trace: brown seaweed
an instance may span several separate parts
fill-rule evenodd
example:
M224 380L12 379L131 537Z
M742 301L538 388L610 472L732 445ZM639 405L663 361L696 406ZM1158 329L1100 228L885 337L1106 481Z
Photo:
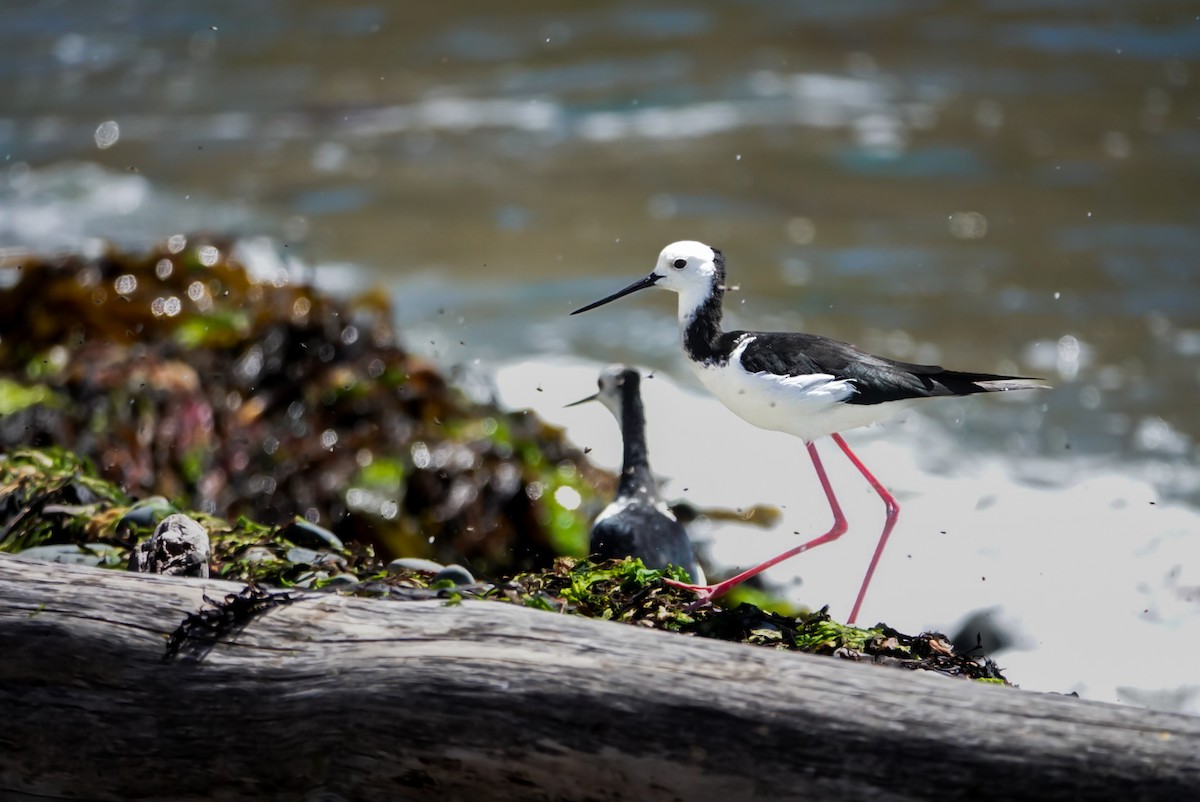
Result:
M10 274L0 290L0 450L59 445L95 462L101 474L134 498L160 494L181 506L278 525L302 518L328 528L344 541L369 544L384 555L426 556L444 562L463 562L482 575L549 565L555 555L585 552L588 521L613 480L537 416L474 402L452 387L432 365L403 349L393 328L391 307L381 291L344 301L281 275L258 280L231 258L225 241L175 237L147 253L12 259L0 269ZM584 501L572 510L559 505L554 490L570 484Z

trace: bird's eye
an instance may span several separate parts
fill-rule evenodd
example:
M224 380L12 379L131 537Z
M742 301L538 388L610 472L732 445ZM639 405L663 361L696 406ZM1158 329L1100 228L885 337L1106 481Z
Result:
M682 258L677 259L673 262L673 266L677 269L683 269L687 264L687 260Z

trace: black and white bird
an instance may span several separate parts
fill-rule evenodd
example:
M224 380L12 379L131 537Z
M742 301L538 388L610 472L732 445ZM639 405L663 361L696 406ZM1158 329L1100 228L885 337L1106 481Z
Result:
M695 561L692 545L684 526L677 520L661 497L649 465L645 434L645 417L640 391L640 376L636 369L613 364L602 371L598 380L599 392L567 406L599 401L615 416L623 437L623 463L615 499L599 514L593 525L590 542L590 553L603 559L640 558L648 568L662 569L670 565L681 567L696 581L705 581Z
M726 288L725 260L721 251L696 241L679 241L664 248L652 273L607 297L576 310L572 314L584 312L645 288L658 287L679 293L678 318L683 349L696 377L728 408L753 425L799 436L805 443L835 519L830 531L716 585L686 585L705 599L712 598L784 560L840 537L848 527L813 441L829 434L885 503L886 521L847 622L854 623L900 509L895 499L854 454L838 432L883 420L925 398L958 396L984 392L1045 388L1040 380L995 374L951 371L938 366L910 364L868 354L847 343L812 334L787 332L722 331L722 299Z

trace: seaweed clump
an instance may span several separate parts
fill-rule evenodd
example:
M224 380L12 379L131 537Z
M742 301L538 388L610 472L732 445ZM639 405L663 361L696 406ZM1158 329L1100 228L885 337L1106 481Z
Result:
M98 256L8 258L0 267L0 448L62 446L94 462L102 475L134 497L161 496L178 505L277 526L300 517L331 530L343 541L369 544L380 553L467 562L481 574L548 566L555 555L586 552L588 520L611 481L555 430L527 412L514 413L468 399L427 362L403 349L392 326L390 304L380 291L343 301L292 279L286 271L254 277L230 256L231 243L176 236L142 255L110 251Z
M662 579L687 580L682 571L673 567L663 571L648 569L637 559L598 563L561 557L550 571L520 574L484 593L484 598L495 598L553 612L573 614L723 640L883 664L910 669L921 669L999 684L1009 684L993 661L956 651L946 636L932 632L909 636L883 625L861 629L833 621L825 609L796 616L770 612L745 602L729 609L714 605L696 606L693 593L665 584Z
M363 544L344 544L332 533L301 519L270 526L243 517L231 521L196 511L181 510L160 497L136 502L113 484L97 477L89 462L65 451L28 449L0 455L0 551L111 568L125 567L135 544L149 536L164 517L182 511L204 526L209 535L211 576L247 583L247 588L186 619L168 645L167 659L187 650L189 659L200 659L215 640L229 635L259 612L293 600L298 589L321 590L396 601L440 599L452 604L468 599L518 604L559 614L571 614L696 636L926 670L1007 685L1007 681L993 662L956 651L944 636L932 632L910 637L883 625L862 629L836 623L825 610L793 616L767 611L746 602L727 609L716 605L695 606L695 595L666 584L663 579L685 579L682 569L652 570L636 559L597 563L566 557L557 559L546 569L518 573L503 581L456 584L428 572L391 565ZM268 586L288 589L283 594L267 591Z
M185 511L160 496L136 501L114 484L98 477L90 462L62 449L20 449L0 456L0 551L53 561L109 568L126 568L135 544L151 535L160 521L170 514ZM194 510L187 513L207 530L211 546L209 564L212 577L279 586L318 587L339 582L334 577L378 572L386 566L368 545L344 545L335 535L300 518L280 525L259 524L244 515L232 521Z

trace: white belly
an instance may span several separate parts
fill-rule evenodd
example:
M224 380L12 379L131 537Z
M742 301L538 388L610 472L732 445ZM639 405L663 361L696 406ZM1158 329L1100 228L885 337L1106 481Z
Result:
M788 433L808 441L833 433L859 427L889 418L909 405L915 399L877 404L848 404L843 402L856 392L851 381L824 374L784 377L768 373L748 373L740 365L740 354L753 338L746 337L724 366L706 366L690 361L692 369L700 380L726 407L748 422L761 428Z

